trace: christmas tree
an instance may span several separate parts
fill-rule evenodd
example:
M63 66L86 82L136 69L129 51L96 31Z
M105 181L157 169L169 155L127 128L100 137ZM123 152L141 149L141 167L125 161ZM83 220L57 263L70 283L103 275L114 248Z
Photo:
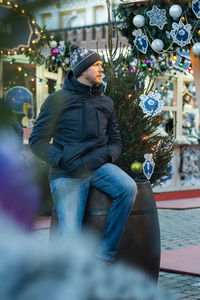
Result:
M169 173L169 167L173 154L173 137L167 134L163 136L158 129L160 127L162 120L159 108L159 94L153 90L154 74L151 68L144 68L139 60L135 60L128 48L112 44L112 35L113 25L110 19L110 1L107 1L108 11L108 27L109 25L108 44L104 58L104 69L105 75L104 80L107 84L105 94L113 99L114 103L120 131L123 142L123 148L121 156L116 163L124 170L134 178L143 179L149 179L153 186L163 181L165 176ZM151 111L147 113L145 106L148 102L147 100L153 101L154 99L155 105ZM148 81L148 86L144 84ZM146 158L146 165L142 165L145 163Z

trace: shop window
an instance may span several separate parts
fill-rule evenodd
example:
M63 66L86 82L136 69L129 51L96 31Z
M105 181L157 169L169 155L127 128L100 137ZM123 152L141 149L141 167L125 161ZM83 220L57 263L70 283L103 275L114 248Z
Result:
M94 23L96 24L105 23L107 21L105 11L105 7L102 5L94 7Z
M169 133L168 134L172 133L175 137L177 133L176 127L177 121L177 104L175 91L176 89L176 77L174 76L172 77L170 73L166 76L160 77L156 83L155 84L155 88L157 92L161 94L162 99L164 102L164 104L161 115L161 121L160 130L163 131L163 134Z
M35 117L36 107L36 102L34 101L36 97L36 83L37 79L36 74L36 68L34 64L25 63L8 61L3 61L3 76L2 80L3 90L3 96L4 98L6 94L11 88L18 87L23 87L29 90L32 94L33 102L31 105L27 105L25 109L22 105L21 111L16 111L18 112L13 111L18 122L24 126L29 126L34 124L27 122L29 121ZM23 121L26 116L26 122Z
M51 94L55 92L57 88L56 83L56 81L51 79L48 79L48 94Z
M43 27L46 26L48 26L51 18L52 16L52 14L50 13L46 13L42 15L42 23Z
M161 116L162 124L161 122L161 127L164 131L168 133L172 132L176 139L176 143L185 144L183 143L190 144L190 143L195 144L199 142L200 135L199 134L199 114L198 105L196 97L196 92L194 83L194 79L191 73L185 73L177 71L174 76L164 76L159 78L155 85L156 90L161 94L163 100L164 98L164 104Z
M22 63L18 63L16 62L11 64L10 62L4 60L3 65L3 83L4 93L5 95L6 91L13 87L17 86L21 86L26 87L35 97L36 93L36 75L35 77L36 70L35 65L31 64Z

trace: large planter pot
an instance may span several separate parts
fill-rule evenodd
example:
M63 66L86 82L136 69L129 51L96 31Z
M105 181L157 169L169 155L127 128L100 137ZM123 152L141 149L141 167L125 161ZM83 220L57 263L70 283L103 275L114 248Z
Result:
M144 270L154 279L157 281L159 273L160 267L160 257L161 253L160 236L160 230L157 209L155 201L150 182L148 181L137 181L138 193L130 216L126 225L125 230L121 242L119 251L117 257L118 260L123 260L130 264L135 265Z
M140 268L150 275L153 279L157 281L159 273L160 263L160 233L159 224L156 206L150 182L148 181L137 181L138 193L131 213L124 230L118 253L116 257L116 261L120 261L136 267ZM112 201L110 197L104 193L99 191L95 188L91 188L88 199L83 225L97 231L102 234L106 223L107 217ZM57 225L57 216L55 210L53 210L50 234L51 237L55 233Z

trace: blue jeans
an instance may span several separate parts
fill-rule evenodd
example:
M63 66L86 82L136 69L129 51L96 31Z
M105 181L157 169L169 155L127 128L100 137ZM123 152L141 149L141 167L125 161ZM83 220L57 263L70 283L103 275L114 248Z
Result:
M92 186L108 194L113 200L111 208L108 215L107 221L101 241L96 254L98 258L108 261L113 261L117 252L125 224L133 206L137 192L137 186L134 180L116 165L110 163L106 163L95 171L88 178L58 178L50 181L50 187L59 222L58 227L58 232L63 236L69 237L71 235L81 230L84 215L90 186Z

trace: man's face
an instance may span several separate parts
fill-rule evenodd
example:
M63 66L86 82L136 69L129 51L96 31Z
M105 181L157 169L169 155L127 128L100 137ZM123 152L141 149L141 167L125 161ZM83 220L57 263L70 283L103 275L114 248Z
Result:
M84 76L85 82L87 84L91 86L97 84L101 84L102 82L102 77L104 69L103 69L102 65L102 61L97 61L90 67L85 71L81 74Z

